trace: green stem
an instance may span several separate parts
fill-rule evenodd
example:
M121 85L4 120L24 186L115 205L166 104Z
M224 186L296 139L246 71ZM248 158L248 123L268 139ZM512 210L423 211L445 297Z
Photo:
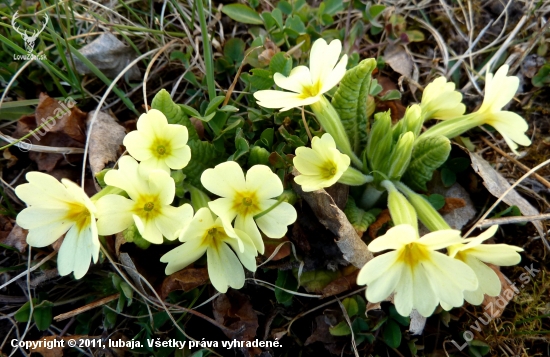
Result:
M363 163L356 155L351 148L349 140L338 114L330 102L321 94L320 100L310 105L311 108L324 130L332 136L339 150L343 153L349 156L354 165L361 169L363 168Z
M256 220L261 217L265 215L270 212L283 202L287 201L286 200L286 195L282 194L278 199L276 203L271 206L267 209L261 212L254 216L253 215L254 220Z
M341 183L352 186L359 186L371 182L375 179L369 175L365 175L360 171L352 167L348 167L348 169L343 173L338 182Z
M204 61L206 69L206 75L208 91L209 99L211 102L216 96L214 77L212 51L208 35L208 31L204 9L203 0L196 1L197 6L197 10L199 18L203 43L203 47Z
M367 185L366 189L365 189L359 203L360 207L367 210L368 209L372 208L378 201L384 192L379 190L373 185Z
M476 112L456 118L442 121L433 126L426 131L420 135L420 137L435 136L441 135L451 139L462 134L467 131L471 129L484 124L484 115Z
M401 182L395 181L393 183L397 189L406 195L409 201L416 211L421 222L431 231L444 230L448 230L452 229L438 212L433 207L428 201Z

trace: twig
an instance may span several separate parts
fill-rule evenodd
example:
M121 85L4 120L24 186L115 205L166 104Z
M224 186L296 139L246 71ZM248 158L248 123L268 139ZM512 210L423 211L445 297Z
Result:
M92 309L105 304L109 302L119 298L120 292L115 294L111 295L73 310L66 313L60 314L54 317L54 321L61 321L72 317Z
M51 253L31 268L28 269L15 277L11 279L7 282L0 286L0 290L11 284L13 282L33 271L37 269L42 265L49 260L58 253L56 252L58 251L54 251Z
M531 169L529 167L523 164L499 148L488 140L486 138L482 137L481 139L489 146L507 159L512 162L526 172L527 172ZM550 189L550 182L549 182L543 177L536 173L532 174L539 182L545 186Z
M544 214L533 216L517 216L503 217L490 219L486 219L478 223L478 228L483 228L488 227L494 225L513 224L520 223L550 219L550 214L546 213L548 214Z

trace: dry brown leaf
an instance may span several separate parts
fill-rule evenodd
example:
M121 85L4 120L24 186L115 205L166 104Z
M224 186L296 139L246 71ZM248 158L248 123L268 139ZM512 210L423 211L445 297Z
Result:
M93 41L80 49L79 52L91 62L108 78L115 78L131 62L136 58L134 50L116 38L113 34L107 32L102 34ZM73 55L74 62L77 70L81 75L93 74L92 70L75 56ZM138 67L134 64L126 73L127 78L131 80L140 80L142 77Z
M499 267L489 264L487 264L490 268L494 270L498 277L501 283L501 291L499 295L495 297L485 295L483 301L481 305L491 317L492 319L500 317L504 311L505 308L512 299L514 298L517 288L513 288L506 276L500 271Z
M249 299L246 295L234 290L230 290L227 294L222 294L213 301L213 313L216 321L227 327L233 331L224 330L224 334L230 339L235 339L241 341L250 341L254 340L259 326L257 313L255 312ZM249 351L251 355L261 352L257 347Z
M304 192L299 185L292 180L293 189L308 203L318 220L322 224L337 237L336 243L346 260L358 268L362 268L367 262L373 258L372 253L368 250L367 246L360 238L342 210L338 208L332 197L323 189L310 192ZM295 168L292 173L295 177L300 174Z
M384 52L384 59L386 63L388 63L393 70L398 73L409 78L413 77L412 76L414 66L413 61L411 57L407 52L403 46L398 44L387 46Z
M6 167L9 168L13 166L17 163L18 159L17 156L13 155L10 151L9 148L8 148L3 151L3 158L7 160L7 162Z
M31 144L48 146L53 147L72 147L83 148L86 139L85 134L85 122L86 114L76 107L76 103L70 97L61 102L41 92L39 98L39 102L34 115L24 116L18 120L16 129L12 135L14 138L19 138L27 134L47 122L45 126L30 137ZM31 150L29 154L29 158L37 163L39 170L50 172L60 163L70 164L81 159L81 155L67 155L36 152Z
M264 238L265 251L263 255L266 257L270 257L274 252L279 245L283 244L273 258L271 258L271 261L277 261L287 257L291 254L291 248L289 243L282 244L289 241L286 236L280 239L276 239Z
M507 189L511 186L505 178L498 172L485 160L480 156L474 153L469 153L472 162L472 166L476 172L481 176L484 181L484 185L492 195L498 198L502 196ZM511 206L514 205L518 207L523 215L530 216L539 215L540 212L535 208L515 190L511 190L501 200ZM542 224L540 221L531 221L537 230L541 237L545 236Z
M196 268L188 267L171 275L165 278L162 284L161 291L161 298L164 299L167 297L170 292L178 290L189 291L197 287L208 283L209 279L208 272L206 268Z
M357 268L351 265L343 269L344 275L331 282L326 286L322 289L321 294L325 297L333 296L352 289L358 287L356 282L359 271Z
M27 245L26 239L28 232L28 230L21 228L19 225L15 224L13 228L9 234L4 238L0 238L0 243L16 248L21 253L25 252Z
M134 282L135 286L141 293L146 294L145 290L142 284L142 280L136 266L130 256L126 253L119 253L119 259L127 274L131 277Z
M388 209L384 209L377 217L376 221L371 224L368 229L368 234L371 239L375 239L378 235L378 231L386 224L390 221L391 221L391 217Z
M461 198L451 197L445 197L445 203L443 207L439 210L440 213L445 214L449 213L457 209L462 208L466 206L466 202L465 200Z
M91 128L89 147L89 160L91 171L94 176L106 167L110 163L115 163L122 152L121 148L125 133L125 128L119 125L111 115L103 112L98 112L97 117ZM96 110L88 113L86 122L89 130L92 119ZM96 186L99 192L99 186Z
M322 315L315 317L314 328L312 334L307 338L305 342L305 346L309 345L315 342L321 342L326 349L330 352L335 355L341 355L346 343L341 339L339 339L331 334L329 328L331 327L327 320L327 316Z

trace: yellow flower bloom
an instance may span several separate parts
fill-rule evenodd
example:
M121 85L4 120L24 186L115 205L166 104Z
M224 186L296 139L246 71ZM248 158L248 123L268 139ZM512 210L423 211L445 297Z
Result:
M329 187L336 183L348 168L350 164L350 158L336 149L336 145L331 135L327 133L320 138L315 136L311 142L311 148L303 147L296 148L296 155L293 160L294 165L301 175L294 178L295 182L302 186L302 189L306 192L314 191L322 188Z
M254 97L258 100L258 105L268 108L282 108L281 111L285 111L295 107L310 105L320 100L322 95L339 83L346 71L348 57L344 54L340 60L338 60L343 46L339 40L334 40L329 44L323 39L318 39L312 46L310 54L310 67L300 66L294 68L288 77L286 77L279 73L275 73L274 78L275 83L280 87L291 92L272 90L261 90L254 93Z
M433 126L421 135L426 136L442 135L451 138L455 137L477 126L488 124L495 128L502 136L512 151L517 154L518 144L525 146L529 146L532 142L525 134L528 128L527 122L519 115L513 112L507 111L502 111L502 109L514 96L519 86L519 79L514 76L506 76L509 68L508 65L502 65L495 74L487 73L485 87L485 97L479 110L473 113L439 123Z
M523 251L521 248L505 244L481 244L486 240L490 238L496 233L498 226L494 225L478 236L476 237L465 239L462 244L454 245L448 248L448 255L465 263L474 271L478 279L479 283L477 290L471 291L464 291L464 296L465 300L472 304L477 305L481 304L485 295L492 296L499 296L501 289L501 285L500 280L495 271L486 265L485 263L501 266L509 266L518 264L522 257L517 253ZM448 310L448 306L441 305Z
M518 144L525 146L529 146L532 142L525 134L528 128L527 122L519 115L513 112L507 111L502 111L503 107L512 100L519 87L519 78L515 76L507 76L509 65L504 65L499 68L495 74L487 73L485 85L485 96L482 105L478 111L472 114L477 120L482 120L484 124L488 124L495 128L502 136L513 152L517 154Z
M175 240L179 231L187 225L193 214L193 209L188 203L178 207L171 206L175 193L175 182L164 170L153 170L146 177L140 173L139 165L131 156L124 156L119 161L119 169L107 172L104 179L107 184L124 190L130 198L111 194L101 197L96 203L98 211L98 230L100 235L108 235L120 232L127 228L134 223L145 240L155 244L162 244L163 236L170 240Z
M169 124L163 113L155 109L150 109L149 112L141 115L137 122L137 130L131 132L126 135L123 142L131 156L141 162L140 168L140 172L144 174L155 169L159 169L170 173L170 169L178 170L183 168L189 163L191 156L190 148L186 144L188 140L188 130L184 125Z
M399 314L407 317L414 308L423 316L430 316L440 302L456 307L463 305L463 290L477 290L478 284L476 276L472 269L462 262L436 251L461 242L460 232L456 230L445 230L433 232L419 238L417 230L408 224L400 224L388 230L386 234L374 240L368 247L372 252L379 252L385 250L393 250L376 257L368 262L361 270L357 278L357 283L361 285L368 285L366 293L367 300L371 302L379 302L388 297L391 293L395 292L394 299L395 307Z
M462 102L462 94L455 90L455 84L452 82L447 82L445 77L439 77L429 84L426 87L422 95L422 100L420 106L422 110L422 115L425 120L434 118L437 119L452 119L463 115L466 109L465 105Z
M245 178L242 168L235 161L230 161L219 164L215 168L205 170L200 178L204 187L211 192L221 197L209 203L210 209L221 218L226 231L233 236L231 222L235 219L235 229L243 231L251 238L258 251L263 254L264 246L258 226L266 236L273 238L282 238L287 231L287 226L296 220L297 214L293 206L286 202L279 202L273 198L283 194L283 186L279 177L275 174L266 165L255 165L249 169ZM270 210L257 219L253 217L269 209Z
M89 269L90 261L97 262L100 246L95 218L96 208L81 188L74 183L66 179L62 179L61 183L51 176L40 172L30 172L25 175L29 183L17 186L15 190L18 197L29 206L19 213L16 220L18 225L29 230L27 237L27 243L33 247L44 247L53 243L66 233L58 255L57 261L59 274L65 276L73 272L76 279L83 277Z
M229 287L239 289L243 287L245 280L243 265L250 271L256 271L256 263L255 258L257 254L254 244L248 235L242 231L235 229L230 233L226 231L220 218L214 216L208 208L200 208L188 226L180 233L179 240L185 243L163 255L160 261L168 264L165 270L166 274L169 275L184 268L201 257L206 251L209 276L213 286L221 293L225 293Z

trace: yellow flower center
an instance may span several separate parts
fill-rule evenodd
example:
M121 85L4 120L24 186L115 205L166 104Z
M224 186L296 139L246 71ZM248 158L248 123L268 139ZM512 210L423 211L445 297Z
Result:
M155 206L153 202L147 202L144 206L144 208L143 209L148 212L152 210L154 207Z
M327 162L322 169L321 175L323 179L330 179L335 176L338 170L336 164L333 162Z
M163 156L166 152L166 148L164 146L160 145L157 148L157 153L161 156Z
M170 155L171 153L171 147L170 142L167 141L159 138L157 138L152 144L150 147L150 150L153 155L158 158L165 158L165 157Z
M162 206L157 196L148 195L139 197L136 201L134 208L133 213L140 217L142 220L146 221L150 219L155 219L161 212Z
M303 86L302 91L300 98L303 99L317 96L320 93L322 85L320 82L318 82L310 86Z
M90 213L88 209L85 205L77 203L68 203L69 208L67 213L66 218L67 219L74 222L79 232L89 226L91 222L91 217Z
M234 198L233 208L237 211L239 215L246 216L250 214L254 215L261 212L258 200L256 196L255 192L238 192Z
M424 245L412 242L408 244L403 248L402 248L398 257L398 261L402 261L412 269L413 269L420 263L424 261L431 261L430 255L430 251Z
M222 243L224 239L228 237L225 231L222 227L212 227L206 231L202 238L202 244L217 250Z

